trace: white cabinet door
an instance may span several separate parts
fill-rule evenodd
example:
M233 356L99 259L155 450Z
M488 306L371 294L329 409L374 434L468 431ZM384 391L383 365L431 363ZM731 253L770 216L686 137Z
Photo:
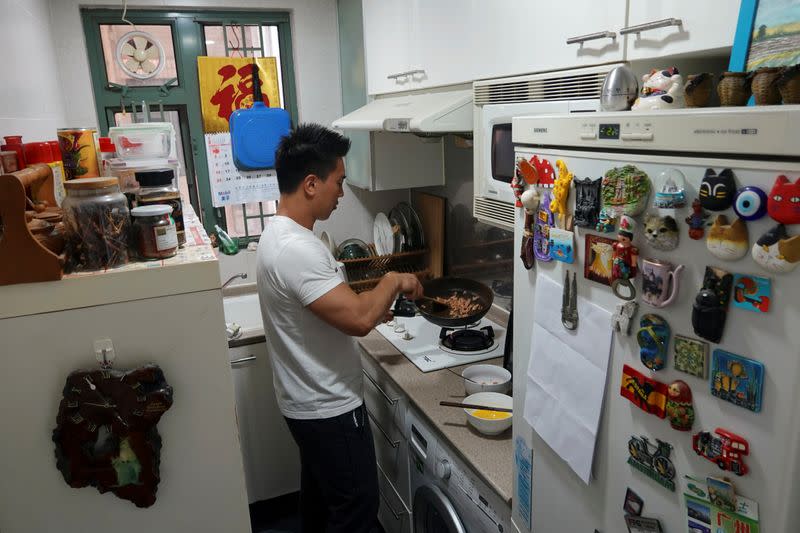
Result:
M667 55L717 50L731 47L736 29L740 2L729 0L668 0L664 1L642 0L630 0L628 23L629 28L649 25L658 26L657 22L678 19L683 23L679 26L673 25L652 29L644 29L638 33L628 34L627 51L627 59L631 60L657 58Z
M298 449L278 408L273 387L273 377L265 342L229 349L231 368L235 392L237 418L249 503L265 500L299 490L300 480L300 465Z
M413 0L363 0L363 19L367 88L369 94L378 94L408 90L411 80L409 75L396 76L410 71L411 35Z

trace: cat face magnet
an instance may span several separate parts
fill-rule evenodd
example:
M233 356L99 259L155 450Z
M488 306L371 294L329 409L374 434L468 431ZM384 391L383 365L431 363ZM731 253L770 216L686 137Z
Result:
M723 211L729 208L732 204L736 188L734 177L732 170L727 168L723 170L718 174L711 168L707 169L700 185L699 194L702 207L712 211Z
M793 183L784 175L780 175L776 180L770 192L767 207L770 217L782 224L796 224L800 223L800 177Z
M752 248L751 254L755 262L767 271L777 273L785 273L793 271L800 261L800 235L789 237L783 224L779 224L759 238Z
M649 245L658 250L667 251L677 248L679 240L679 233L676 220L670 216L647 215L645 219L644 234Z
M730 225L725 215L718 215L710 228L706 243L709 251L714 256L724 260L736 260L744 257L747 253L749 246L748 234L746 223L739 218Z
M760 219L767 214L767 205L768 201L766 193L760 188L753 186L747 186L739 189L736 193L733 205L734 210L738 217L747 221L752 221Z

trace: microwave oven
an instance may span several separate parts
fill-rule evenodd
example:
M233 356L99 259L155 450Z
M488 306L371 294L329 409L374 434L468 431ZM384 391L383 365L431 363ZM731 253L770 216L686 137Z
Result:
M515 199L510 185L515 171L514 147L512 142L511 119L516 116L594 112L599 110L599 97L606 74L621 63L592 67L473 82L474 130L473 140L474 184L473 214L479 221L506 229L513 229L515 221L514 203Z

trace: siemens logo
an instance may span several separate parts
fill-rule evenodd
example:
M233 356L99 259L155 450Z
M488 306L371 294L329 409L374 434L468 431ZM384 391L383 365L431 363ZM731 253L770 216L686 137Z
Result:
M533 132L536 133L547 133L547 128L533 128Z

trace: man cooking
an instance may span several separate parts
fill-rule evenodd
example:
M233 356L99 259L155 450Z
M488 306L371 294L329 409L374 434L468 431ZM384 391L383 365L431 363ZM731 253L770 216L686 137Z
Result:
M399 292L414 300L422 295L422 287L414 275L391 272L385 275L374 289L357 294L344 281L344 276L329 250L312 232L315 221L328 219L342 198L345 175L344 158L350 147L349 139L321 125L307 124L299 126L281 141L276 153L276 168L280 197L276 215L268 220L259 242L257 264L257 281L262 315L274 376L274 384L278 405L299 448L301 460L301 524L304 533L341 532L353 533L375 531L377 527L378 495L376 460L369 422L363 402L360 354L354 336L363 336L389 315L390 306Z

